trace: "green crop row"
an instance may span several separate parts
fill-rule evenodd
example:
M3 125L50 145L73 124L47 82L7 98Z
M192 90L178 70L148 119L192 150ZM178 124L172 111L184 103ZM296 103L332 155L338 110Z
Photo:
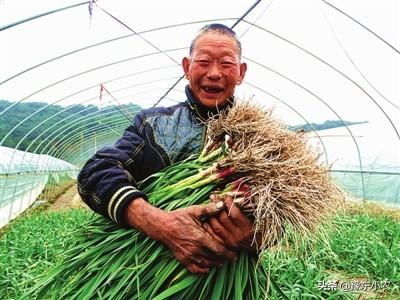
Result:
M84 225L92 214L83 209L76 209L64 211L49 211L37 210L11 222L0 237L0 299L19 299L25 289L30 283L30 279L40 274L57 262L63 249L66 247L66 243L71 232L80 226Z
M278 293L278 289L290 299L400 299L400 220L383 214L373 216L365 212L345 213L335 219L333 229L326 229L326 239L313 243L305 240L295 248L289 243L285 250L267 252L263 258L263 263L267 265L278 287L273 286L269 287L269 295L273 300L283 297ZM73 209L65 211L39 211L29 214L11 223L0 237L0 299L20 299L24 290L32 284L30 280L55 264L61 257L72 231L84 225L94 214L84 209Z
M289 299L400 299L400 220L385 215L373 216L361 212L343 214L334 220L334 227L326 230L327 239L318 241L316 245L306 241L296 249L290 247L287 251L271 252L265 256L264 262L270 266L272 276ZM278 299L277 293L271 288L272 299Z

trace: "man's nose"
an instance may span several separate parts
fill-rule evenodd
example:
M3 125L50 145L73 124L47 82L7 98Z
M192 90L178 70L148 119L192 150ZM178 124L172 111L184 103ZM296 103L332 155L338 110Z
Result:
M222 72L220 64L216 62L212 62L214 63L211 63L208 69L207 76L211 79L218 79L222 77Z

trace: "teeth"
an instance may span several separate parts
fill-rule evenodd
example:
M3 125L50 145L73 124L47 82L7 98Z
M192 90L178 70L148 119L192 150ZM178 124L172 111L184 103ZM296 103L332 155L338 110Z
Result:
M218 93L222 90L221 89L217 88L204 87L204 90L207 92L214 93Z

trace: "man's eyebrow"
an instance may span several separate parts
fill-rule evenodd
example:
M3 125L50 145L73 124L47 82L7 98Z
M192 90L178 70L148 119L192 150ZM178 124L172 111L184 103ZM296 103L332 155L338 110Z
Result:
M200 52L208 54L212 54L215 52L209 49L203 48L199 48L201 49L197 49L197 52ZM226 49L227 50L223 50L222 53L223 55L227 54L231 54L235 55L237 54L234 50Z
M197 57L199 55L207 55L214 56L214 55L213 51L206 49L202 49L195 51L197 52L196 55L193 56L193 58ZM225 56L235 57L239 55L234 51L226 50L222 52L220 56L222 57Z

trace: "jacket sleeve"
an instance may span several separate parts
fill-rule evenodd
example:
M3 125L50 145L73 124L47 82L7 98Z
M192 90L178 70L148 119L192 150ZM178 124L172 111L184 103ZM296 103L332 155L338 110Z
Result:
M135 117L132 124L126 129L123 135L113 146L100 149L84 166L78 176L78 191L84 201L90 208L99 213L124 226L126 226L124 219L124 212L129 203L134 199L138 197L142 197L147 200L146 195L137 189L137 183L134 176L140 174L142 165L145 145L146 140L144 134L144 118L142 113L138 113Z

